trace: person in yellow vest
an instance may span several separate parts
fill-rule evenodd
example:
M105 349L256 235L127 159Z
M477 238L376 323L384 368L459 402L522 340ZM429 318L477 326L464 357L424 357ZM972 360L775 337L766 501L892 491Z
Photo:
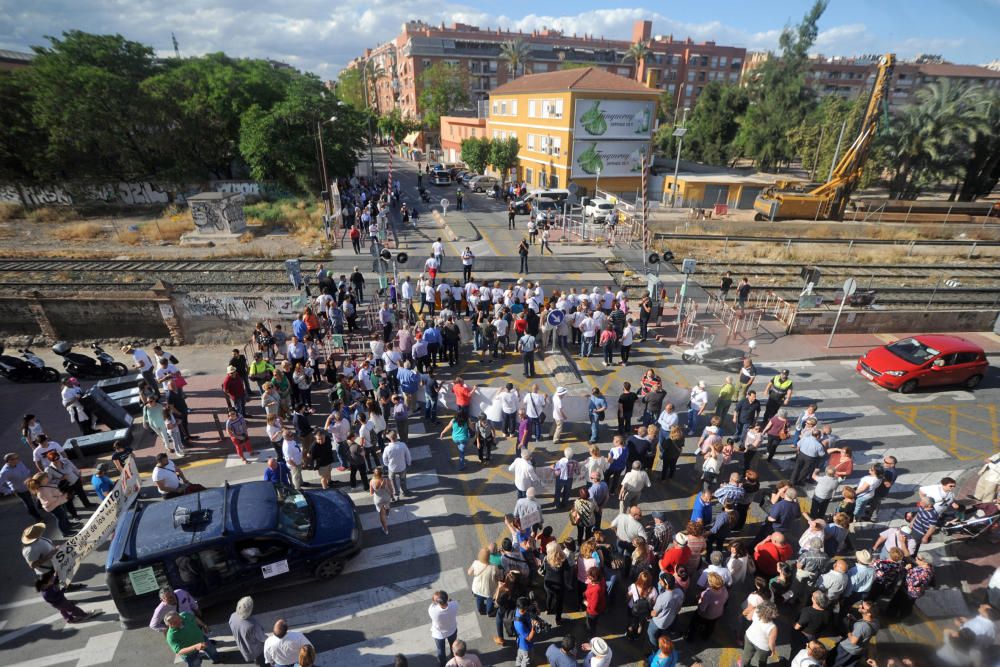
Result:
M788 369L782 369L768 384L765 390L767 397L767 401L763 417L762 418L762 423L766 424L771 417L783 406L787 406L792 398L793 392L793 383L790 377L790 373Z

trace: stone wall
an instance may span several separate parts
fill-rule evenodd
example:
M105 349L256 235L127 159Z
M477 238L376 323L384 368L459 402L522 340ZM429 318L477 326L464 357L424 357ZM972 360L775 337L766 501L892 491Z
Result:
M1000 313L995 307L978 311L966 310L858 310L845 309L837 325L837 333L865 333L971 331L991 331ZM822 334L831 332L837 311L832 308L828 310L800 310L788 334Z
M50 184L32 185L0 183L0 203L18 204L30 208L45 206L67 206L100 203L116 205L163 205L171 203L184 203L189 196L205 192L241 194L253 202L263 197L275 198L292 194L284 188L275 184L247 181L230 180L188 184L175 184L151 182L124 182L105 184Z

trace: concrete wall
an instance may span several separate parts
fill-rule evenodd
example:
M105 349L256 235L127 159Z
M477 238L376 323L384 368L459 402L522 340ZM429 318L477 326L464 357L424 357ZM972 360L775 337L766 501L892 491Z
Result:
M176 314L186 338L192 340L201 334L224 330L245 333L248 338L256 322L270 319L277 323L283 323L287 330L288 324L307 305L305 296L299 295L270 294L246 296L212 293L175 293L172 298Z
M25 335L37 335L41 333L41 328L24 298L12 300L0 299L0 333L10 336Z
M69 340L130 337L141 338L169 338L169 332L155 302L140 298L79 300L73 299L42 299L42 305L53 328L60 334L60 338Z
M185 202L187 197L203 192L219 192L243 194L247 198L255 200L261 197L272 197L290 194L285 189L274 184L230 180L180 185L176 184L146 182L99 184L55 184L29 185L0 183L0 203L18 204L29 208L44 206L67 206L91 203L101 203L117 205L160 205Z
M994 309L975 311L943 310L926 310L915 311L845 310L837 326L837 333L883 333L904 331L910 332L971 331L991 331L1000 311ZM800 311L788 333L801 334L829 333L836 317L836 309Z

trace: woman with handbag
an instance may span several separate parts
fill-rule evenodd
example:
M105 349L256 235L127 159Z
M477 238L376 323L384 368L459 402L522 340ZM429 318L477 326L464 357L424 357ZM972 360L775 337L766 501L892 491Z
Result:
M487 418L486 413L480 414L475 429L475 438L479 459L481 464L489 463L491 459L491 454L496 445L496 435L494 427Z
M593 534L597 508L596 504L590 499L587 487L581 487L578 491L578 496L569 512L570 523L577 527L577 542L582 543Z
M766 422L763 430L767 440L767 461L771 461L773 458L779 445L789 437L787 411L781 408L777 413Z
M484 547L479 550L477 558L468 569L467 574L473 578L471 587L476 601L477 610L480 615L491 616L495 614L495 597L500 581L500 569L490 562L490 550Z
M561 624L566 590L571 578L572 573L565 554L560 546L555 540L546 545L546 555L542 563L543 588L546 594L546 612L554 615L556 625Z
M657 590L653 577L648 568L643 568L639 573L635 581L629 588L627 592L627 598L629 610L629 623L625 637L630 640L635 640L645 635L647 623L649 622L654 604L657 596Z
M527 588L524 578L516 571L509 571L499 585L494 597L496 605L496 634L493 640L498 646L505 646L505 634L516 638L516 633L513 627L517 599L527 594Z
M50 479L48 473L40 472L32 476L27 482L28 490L37 497L42 509L55 517L61 534L64 538L68 538L75 534L78 527L74 522L80 520L71 504L69 507L72 511L72 522L66 506L69 500L69 494L61 489Z

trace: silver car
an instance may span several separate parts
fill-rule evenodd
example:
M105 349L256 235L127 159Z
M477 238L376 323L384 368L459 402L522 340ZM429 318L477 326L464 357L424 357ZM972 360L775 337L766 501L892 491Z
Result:
M468 181L468 185L472 190L474 192L484 192L491 191L500 181L495 177L486 175L482 175L471 179Z

